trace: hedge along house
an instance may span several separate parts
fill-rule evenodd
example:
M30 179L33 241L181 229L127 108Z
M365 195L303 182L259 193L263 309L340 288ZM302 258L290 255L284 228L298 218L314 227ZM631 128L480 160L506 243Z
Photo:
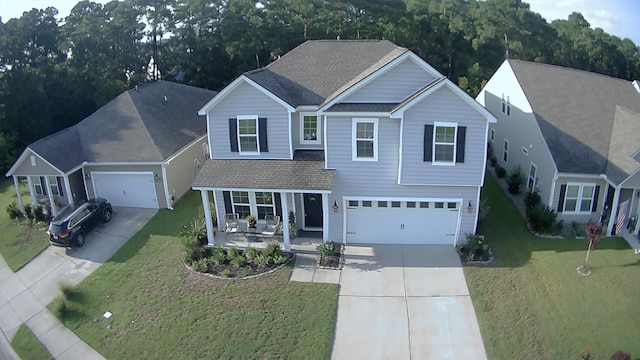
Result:
M32 203L45 203L50 205L54 216L61 206L95 197L104 197L115 206L163 209L172 209L174 202L189 190L192 182L206 158L208 149L205 123L203 117L197 114L198 109L217 93L212 91L173 82L160 81L125 91L79 123L30 144L22 153L5 176L12 176L19 196L19 179L26 179ZM17 196L22 208L21 197Z
M203 107L199 113L207 116L211 154L193 184L193 188L200 191L206 213L210 199L214 201L219 224L224 224L224 213L256 216L259 221L269 214L280 215L286 225L289 212L295 213L296 228L320 233L323 240L347 244L370 243L399 244L441 244L454 245L476 230L479 198L484 176L488 125L496 119L471 97L411 51L384 40L316 40L303 43L264 68L249 71L236 79ZM209 245L215 244L212 219L206 214ZM289 227L285 225L282 230L285 249L289 249Z

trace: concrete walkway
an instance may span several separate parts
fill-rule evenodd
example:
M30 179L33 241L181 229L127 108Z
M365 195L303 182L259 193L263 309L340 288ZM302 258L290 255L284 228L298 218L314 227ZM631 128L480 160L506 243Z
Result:
M104 359L104 357L80 340L74 333L67 329L46 309L46 305L59 296L59 283L75 285L86 277L108 259L127 241L136 233L156 214L157 210L116 208L111 223L99 226L88 235L85 246L77 249L67 249L50 246L15 274L9 269L4 259L0 259L0 328L3 338L9 342L16 333L21 324L26 324L52 355L55 359Z
M332 351L332 359L486 359L486 354L473 305L471 301L459 258L453 246L389 245L347 246L345 250L345 262L341 275L336 326Z

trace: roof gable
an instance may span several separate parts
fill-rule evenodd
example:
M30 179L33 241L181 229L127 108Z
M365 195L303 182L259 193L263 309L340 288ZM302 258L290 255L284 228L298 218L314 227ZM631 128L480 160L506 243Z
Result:
M640 142L638 142L637 137L640 132L640 114L620 106L616 106L614 120L612 130L612 138L616 141L611 141L609 146L607 167L606 172L607 176L615 182L619 183L638 170L640 163L632 157L640 147Z
M629 81L589 72L556 66L516 60L508 60L513 71L532 108L535 117L559 171L562 172L600 174L606 173L611 142L615 142L613 127L617 105L623 106L635 112L640 112L640 96ZM634 149L628 152L633 153Z

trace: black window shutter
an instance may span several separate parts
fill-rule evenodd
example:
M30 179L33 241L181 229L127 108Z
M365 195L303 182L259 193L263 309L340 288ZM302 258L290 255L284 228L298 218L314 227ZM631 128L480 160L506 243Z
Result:
M62 183L61 179L63 179L60 177L56 177L57 184L59 191L60 196L64 196Z
M565 196L566 190L566 185L561 185L560 192L560 194L558 203L557 212L562 212L563 210Z
M230 118L229 121L229 138L230 142L231 152L239 152L238 146L237 129L237 120L234 118Z
M258 120L259 142L259 146L260 152L268 152L267 137L267 118L259 118Z
M424 138L424 152L423 161L426 162L432 162L432 153L433 135L434 125L425 125Z
M42 189L43 195L48 195L48 190L46 184L45 177L40 176L40 181Z
M226 213L233 213L233 208L231 200L231 195L230 191L223 191L224 204L225 206Z
M597 202L599 194L600 186L598 185L597 184L595 188L594 195L592 205L592 212L596 212L597 206Z
M465 157L465 150L466 130L466 126L459 126L457 130L456 149L456 163L464 163Z
M273 194L274 195L276 211L276 215L281 217L280 218L282 219L282 211L281 194L277 192Z

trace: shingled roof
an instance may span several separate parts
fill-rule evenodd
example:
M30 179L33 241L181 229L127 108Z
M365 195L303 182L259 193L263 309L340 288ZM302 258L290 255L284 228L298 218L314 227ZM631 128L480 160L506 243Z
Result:
M254 70L243 74L294 107L301 105L320 105L327 100L331 99L409 50L386 40L309 40L289 52L263 69Z
M626 160L621 164L621 158L630 156L640 147L638 142L620 141L620 135L626 131L636 134L640 133L640 95L633 86L632 82L590 72L556 66L517 60L508 60L534 112L535 117L556 164L559 172L593 174L606 174L616 181L620 181L631 173L633 165Z
M77 124L35 142L28 147L65 173L83 162L161 162L196 139L206 134L206 123L205 118L197 114L198 109L217 93L213 91L172 82L160 81L126 91Z

